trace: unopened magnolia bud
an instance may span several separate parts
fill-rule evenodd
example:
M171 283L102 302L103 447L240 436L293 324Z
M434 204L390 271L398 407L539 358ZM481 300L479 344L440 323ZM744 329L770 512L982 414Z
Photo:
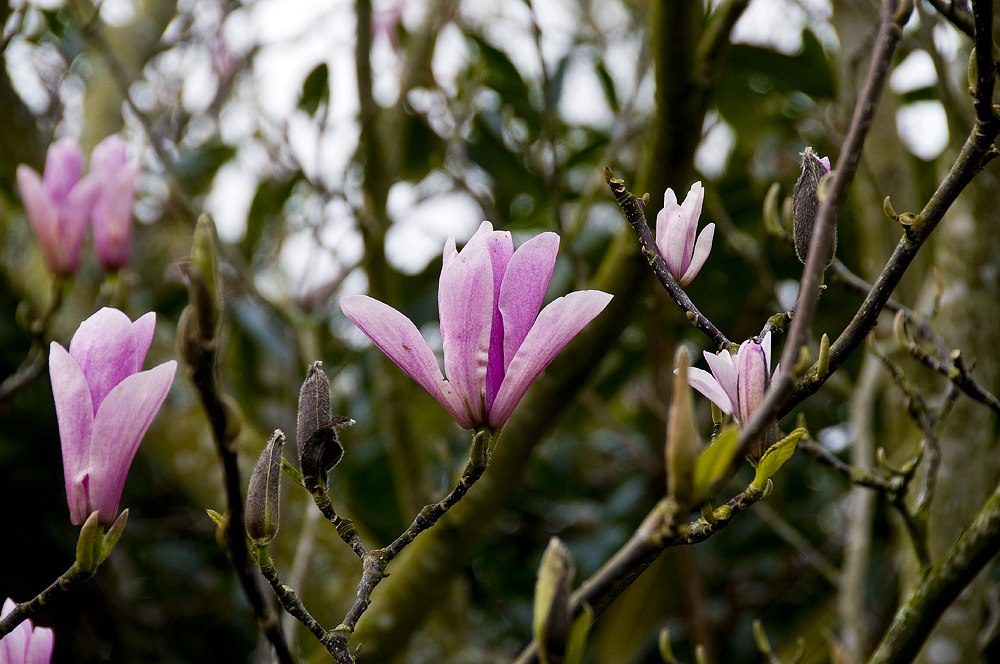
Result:
M542 557L535 589L533 627L536 642L539 646L539 658L542 664L560 664L564 661L571 628L569 597L571 584L575 575L575 567L566 547L557 537L552 537Z
M688 382L688 370L690 358L686 347L680 345L675 356L675 366L673 392L667 429L666 454L668 485L668 494L675 502L679 511L683 512L690 507L694 492L694 476L697 453L697 431L693 406L692 389Z
M315 494L321 487L325 489L327 481L327 475L343 457L343 448L338 439L336 429L342 426L354 424L354 420L343 416L338 416L333 418L314 432L299 446L301 474L305 488Z
M297 442L300 461L302 454L302 447L311 435L331 420L330 387L328 378L322 370L322 362L316 361L309 367L306 378L301 388L298 404L297 421Z
M254 469L247 492L245 525L248 537L255 546L266 546L277 534L280 516L280 485L282 452L285 436L280 430L275 430Z
M194 231L191 261L187 268L187 273L190 299L196 310L200 336L203 340L215 338L220 318L221 300L221 292L219 278L217 247L218 242L215 224L209 215L203 213L197 222Z
M830 171L829 157L818 158L811 148L807 147L802 155L802 172L793 190L793 236L796 255L803 264L806 262L813 234L813 230L820 203L820 182ZM828 266L832 261L836 247L836 236L835 232L828 256L824 257L824 266Z

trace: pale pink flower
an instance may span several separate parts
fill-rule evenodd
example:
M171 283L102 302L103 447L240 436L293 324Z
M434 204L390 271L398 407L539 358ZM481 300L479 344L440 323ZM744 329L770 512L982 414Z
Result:
M68 139L62 139L49 146L43 178L27 164L17 166L17 181L22 201L49 270L56 275L71 275L76 271L83 239L95 200L100 192L100 180L92 174L80 179L82 154L76 142Z
M51 661L54 644L54 633L52 629L41 627L34 628L30 619L26 619L0 640L0 664L47 664ZM7 598L0 613L0 619L4 618L14 610L16 603Z
M691 187L683 203L678 205L676 195L669 187L664 194L664 207L656 216L656 244L669 270L679 285L686 286L696 277L710 253L714 236L715 224L710 222L696 239L697 227L704 199L704 191L701 182L696 182Z
M761 402L772 380L770 368L771 350L771 339L769 331L758 344L755 340L744 341L733 358L727 349L716 355L705 350L704 355L712 373L696 368L688 368L688 383L712 401L725 413L733 416L741 425L747 422ZM775 367L774 375L778 375L779 367Z
M73 525L81 525L94 510L98 511L100 524L109 525L114 521L129 467L142 439L170 389L176 368L176 361L171 360L143 372L141 367L152 340L155 324L155 313L149 312L132 323L122 311L104 307L82 323L72 338L68 352L55 341L50 346L49 368L62 446L66 492Z
M533 381L568 342L604 309L613 297L600 291L578 291L556 299L539 312L555 263L560 238L554 233L543 233L522 244L515 252L510 232L494 231L491 222L484 222L460 253L452 236L446 242L439 285L439 314L444 356L444 375L434 354L413 323L394 308L364 295L347 296L341 300L341 309L384 353L434 397L461 426L469 429L485 425L496 430L502 427Z

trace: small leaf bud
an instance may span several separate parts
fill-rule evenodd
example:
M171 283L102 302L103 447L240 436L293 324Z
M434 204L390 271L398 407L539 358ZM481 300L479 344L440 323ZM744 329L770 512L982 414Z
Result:
M89 516L84 523L81 529L76 548L76 565L78 569L84 572L91 572L96 567L94 557L95 545L101 534L99 532L98 511L94 510Z
M110 554L120 538L124 530L128 518L129 510L125 509L115 521L107 532L103 540L102 545L101 552L98 560L98 564L102 563Z
M575 567L566 547L557 537L552 537L542 558L535 589L533 627L535 639L539 646L539 658L542 664L563 664L565 657L567 645L570 634L571 620L569 603L570 585L575 575Z
M819 209L821 182L830 172L829 158L818 158L808 146L802 154L802 172L793 190L793 236L796 255L803 264L806 262L811 242L817 214ZM828 255L824 259L824 265L828 266L832 261L836 247L836 232Z
M202 339L215 339L220 321L221 297L217 250L217 234L214 222L208 214L202 214L197 221L194 232L191 261L187 268L190 298L197 311L199 332Z
M675 355L675 364L673 393L667 429L666 456L669 495L675 502L679 512L683 513L690 507L693 499L695 466L698 450L698 436L693 406L692 389L688 382L689 354L686 347L680 346Z
M285 436L280 430L275 430L256 465L252 474L247 492L245 525L247 534L252 543L257 547L266 546L277 534L280 516L280 485L282 452Z

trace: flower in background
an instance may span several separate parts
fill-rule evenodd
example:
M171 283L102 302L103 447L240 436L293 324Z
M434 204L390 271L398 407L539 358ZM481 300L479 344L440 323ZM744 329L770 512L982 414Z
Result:
M664 207L656 216L656 244L662 255L671 274L681 286L686 286L696 277L710 253L714 236L715 224L710 222L696 239L696 232L704 198L704 191L701 182L696 182L691 187L683 203L679 205L672 189L668 188L664 196Z
M93 206L92 213L95 252L99 263L106 269L118 269L126 263L129 255L133 218L132 211L135 194L135 185L139 170L138 163L128 161L125 141L117 134L106 138L94 148L91 158L91 173L101 181L100 192Z
M539 312L555 263L560 238L553 232L542 233L515 249L509 232L494 231L491 222L484 222L460 253L452 235L445 245L439 288L439 316L443 346L445 379L435 355L412 322L394 308L361 294L341 299L341 309L390 359L433 396L462 427L469 429L485 425L496 430L502 427L533 381L568 342L604 309L613 296L600 291L578 291L556 299Z
M30 619L26 619L0 640L0 664L47 664L51 661L54 644L54 634L52 629L42 627L34 628ZM0 619L4 618L14 610L16 603L7 598L0 613Z
M741 425L747 422L762 401L764 394L772 380L770 368L771 346L770 332L767 332L759 343L751 339L743 342L734 357L726 349L715 355L705 350L704 355L712 373L696 368L688 368L688 383L715 403L726 414L732 415ZM774 375L778 373L779 367L775 367Z
M49 146L43 178L29 166L22 164L17 167L17 181L22 201L49 270L56 275L71 275L76 271L83 238L94 203L100 192L100 179L92 175L80 179L82 154L76 142L68 139L62 139Z
M113 524L129 467L142 439L170 389L176 368L176 361L172 360L146 371L140 370L152 340L155 324L155 313L149 312L132 323L123 312L110 308L103 308L82 323L72 338L68 352L55 341L50 346L49 368L61 440L67 498L73 525L81 525L94 510L99 512L99 523L106 525Z

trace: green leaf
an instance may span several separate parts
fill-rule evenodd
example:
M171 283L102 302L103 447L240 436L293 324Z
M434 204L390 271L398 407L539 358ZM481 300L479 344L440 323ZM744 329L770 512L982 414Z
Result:
M247 229L241 244L241 251L248 262L251 260L258 244L269 228L273 231L281 228L283 224L282 214L285 203L292 194L295 187L303 178L301 171L297 171L289 179L276 181L266 180L259 185L250 207L247 218Z
M299 486L304 488L304 483L299 471L294 468L286 459L282 458L281 470Z
M330 92L329 79L329 69L327 63L322 63L312 70L303 83L301 96L298 107L314 117L324 101L327 105Z
M770 447L765 451L758 464L752 486L756 491L763 491L767 482L794 453L798 440L808 432L803 428L797 428L784 438Z
M615 89L614 82L603 61L599 59L595 64L595 69L606 100L613 113L617 114L620 110L620 106Z
M738 451L739 445L739 427L734 424L725 428L716 439L716 440L700 453L696 461L695 474L695 502L701 502L711 497L707 495L712 484L726 473Z

